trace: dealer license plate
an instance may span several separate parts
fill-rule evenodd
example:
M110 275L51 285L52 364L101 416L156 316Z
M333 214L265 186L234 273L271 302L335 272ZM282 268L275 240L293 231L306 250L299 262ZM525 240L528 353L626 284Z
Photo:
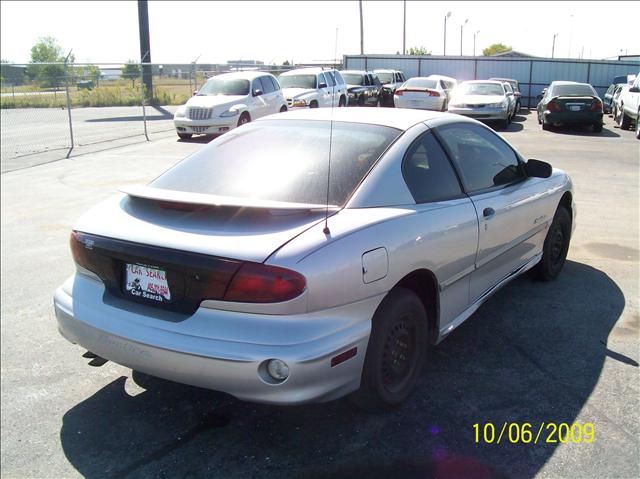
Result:
M571 111L579 111L581 110L581 106L579 105L571 105L570 108Z
M167 279L166 272L160 269L136 264L127 264L125 266L125 293L132 296L162 303L166 303L171 301L171 295Z

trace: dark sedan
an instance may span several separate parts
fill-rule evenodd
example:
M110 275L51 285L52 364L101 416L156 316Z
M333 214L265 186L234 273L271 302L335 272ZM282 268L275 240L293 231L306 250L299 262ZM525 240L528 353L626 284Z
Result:
M552 126L572 124L587 125L592 125L595 132L602 132L603 120L603 103L595 90L590 84L564 81L554 81L549 86L537 107L537 113L538 123L542 125L542 130L547 130Z

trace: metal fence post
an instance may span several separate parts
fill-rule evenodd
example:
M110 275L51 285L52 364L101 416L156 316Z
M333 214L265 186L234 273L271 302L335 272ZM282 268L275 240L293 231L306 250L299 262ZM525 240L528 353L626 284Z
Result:
M71 108L71 104L69 88L68 69L68 60L71 52L71 50L65 59L64 66L65 86L66 98L69 126L71 145L66 157L68 159L74 147L74 140L72 124Z
M528 96L527 108L530 110L531 108L531 101L532 75L533 61L530 61L529 64L530 69L529 74Z
M149 141L148 133L147 128L146 111L145 100L145 85L143 79L143 65L141 62L140 66L140 70L141 92L141 98L143 115L144 133L146 140Z

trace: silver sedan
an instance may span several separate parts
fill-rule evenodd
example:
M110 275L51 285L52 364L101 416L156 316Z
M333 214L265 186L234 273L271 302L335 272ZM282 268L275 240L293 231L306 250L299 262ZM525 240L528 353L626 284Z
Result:
M527 269L546 281L556 278L564 264L576 214L571 181L565 173L539 160L526 160L501 137L477 121L451 114L409 110L315 109L278 114L247 124L219 137L148 184L123 187L119 193L88 211L76 224L69 240L77 271L55 292L55 308L60 334L94 354L145 373L188 384L224 391L245 400L277 404L294 404L335 399L347 395L364 409L377 410L397 405L409 395L419 377L426 350L444 339L498 289Z
M499 121L501 127L506 129L515 114L515 101L512 90L500 81L478 80L461 82L451 93L451 98L448 107L448 112L468 116L480 120Z

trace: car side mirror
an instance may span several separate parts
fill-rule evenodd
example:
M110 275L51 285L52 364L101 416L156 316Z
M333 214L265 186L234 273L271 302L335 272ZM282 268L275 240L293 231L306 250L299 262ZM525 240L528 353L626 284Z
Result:
M196 90L193 92L193 96L197 95L198 94L198 90Z
M263 91L261 89L257 89L253 91L253 96L255 97L259 96L263 94Z
M525 171L528 177L549 178L552 173L552 166L548 163L539 160L533 159L529 159L525 164Z
M640 87L631 87L629 90L629 92L638 93L640 92Z
M327 88L327 83L323 82L321 82L318 87L319 88Z

